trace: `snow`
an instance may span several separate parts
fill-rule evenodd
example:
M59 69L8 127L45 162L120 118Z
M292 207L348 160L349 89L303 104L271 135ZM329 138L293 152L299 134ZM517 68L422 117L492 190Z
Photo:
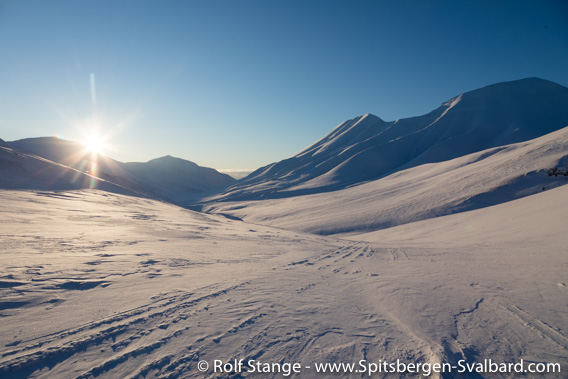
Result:
M351 235L349 238L359 241L373 241L397 245L431 247L443 245L451 248L458 247L498 245L523 245L531 241L538 241L544 238L560 242L562 235L568 231L568 225L561 221L567 221L566 208L563 204L568 197L568 186L563 186L547 191L541 192L532 196L500 204L490 207L406 224L383 230L368 233ZM556 250L562 251L560 243ZM537 252L542 249L536 248Z
M502 205L423 222L410 241L404 241L404 230L388 237L389 230L360 237L375 242L343 240L277 229L196 213L162 202L93 190L54 192L1 190L1 274L0 374L9 377L204 377L195 366L201 360L255 359L262 362L357 362L361 359L415 362L453 362L489 358L497 362L538 361L568 364L566 327L568 313L565 244L564 202L568 187L562 187ZM514 227L495 232L485 241L484 228L462 240L459 226L470 221L498 230L504 216L515 219ZM422 246L420 238L448 227L440 240L430 237ZM532 228L544 221L545 234ZM302 369L302 377L316 376L309 369ZM525 238L508 233L514 230Z
M213 169L199 166L192 162L183 159L167 156L154 159L144 163L136 162L122 163L102 154L93 157L81 144L52 137L43 137L41 138L31 138L9 142L10 146L17 149L81 171L90 171L91 163L95 162L97 166L96 176L122 186L135 189L139 192L151 197L157 198L181 205L188 205L196 199L208 195L225 188L236 180L228 175L220 173Z
M253 201L213 202L204 205L203 209L208 212L226 214L251 222L307 232L327 235L332 234L361 233L468 210L476 209L530 195L568 183L568 177L552 177L547 174L549 168L568 166L568 127L533 140L486 150L443 162L427 164L397 172L386 177L338 191L268 200Z
M215 199L222 201L253 200L284 197L325 192L376 179L394 172L428 163L440 162L495 147L530 140L568 126L568 88L535 77L521 80L496 84L458 95L426 115L388 122L369 114L343 122L329 134L295 156L259 169L230 187Z
M169 156L163 157L151 160L145 163L131 162L124 164L124 168L134 177L134 181L155 193L161 194L167 199L173 199L175 203L182 205L188 205L196 198L202 197L212 192L217 192L236 181L228 175L220 173L213 169L199 166L192 162L182 159Z
M200 206L211 214L195 212L164 201L165 197L189 202L193 197L185 178L222 179L217 172L168 155L145 163L122 163L102 156L100 177L83 172L74 143L40 140L19 142L34 151L23 152L0 139L0 378L171 378L246 377L254 374L213 372L214 362L257 361L263 369L299 364L295 377L367 377L369 372L324 374L314 371L317 363L382 362L472 364L489 360L502 365L523 362L560 364L562 372L538 374L465 374L461 377L530 377L565 378L568 365L568 262L566 253L568 177L547 175L552 167L563 173L568 165L568 129L563 123L566 89L536 78L486 87L454 98L426 116L389 123L369 114L346 122L295 157L261 169ZM372 148L373 144L398 138L386 151ZM419 374L382 373L374 377L423 377ZM391 160L369 165L364 160L383 154ZM257 377L288 377L286 373L264 372ZM204 360L210 367L204 373L198 369ZM455 371L430 377L456 377Z
M145 197L153 197L134 183L124 180L115 180L121 178L111 177L112 181L101 178L81 170L31 154L24 153L11 147L0 147L0 188L7 189L26 189L59 190L90 188L95 187L107 191Z

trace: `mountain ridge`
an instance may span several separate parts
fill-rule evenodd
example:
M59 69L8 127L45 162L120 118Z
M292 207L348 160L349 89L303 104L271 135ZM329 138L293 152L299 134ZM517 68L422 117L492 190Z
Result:
M90 172L100 178L105 179L123 187L132 188L136 191L144 193L152 197L157 198L180 205L187 205L197 194L211 193L227 186L235 181L231 176L218 172L212 168L202 167L193 162L180 158L169 156L159 157L146 162L133 162L123 163L102 154L96 156L96 172L91 171L91 163L95 160L83 145L77 142L51 137L37 137L8 142L11 147L23 152L36 155L83 172Z
M206 203L202 208L205 212L223 215L248 222L321 235L344 235L352 233L366 233L410 223L483 208L512 201L568 184L568 176L550 174L555 171L564 172L568 163L568 127L529 141L491 148L442 162L431 163L399 171L385 177L336 191L300 195L287 198Z
M285 197L340 189L370 180L374 180L397 171L427 163L439 162L494 147L530 140L562 128L568 124L568 88L547 80L536 78L529 78L514 81L497 83L460 94L442 103L440 107L424 115L387 122L371 113L342 122L328 134L294 156L260 168L231 186L222 194L218 195L215 200L227 201Z

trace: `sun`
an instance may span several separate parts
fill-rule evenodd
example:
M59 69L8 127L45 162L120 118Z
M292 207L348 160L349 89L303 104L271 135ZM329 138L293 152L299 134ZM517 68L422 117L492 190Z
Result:
M90 134L92 135L87 136L83 143L87 150L91 153L96 155L100 154L104 154L106 148L106 144L103 138L98 135L94 134Z

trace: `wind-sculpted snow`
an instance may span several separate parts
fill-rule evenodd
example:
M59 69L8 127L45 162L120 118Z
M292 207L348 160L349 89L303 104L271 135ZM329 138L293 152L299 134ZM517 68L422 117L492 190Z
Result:
M0 282L0 376L8 378L132 378L241 377L236 374L200 373L197 362L247 360L274 363L356 362L360 361L451 362L490 359L499 362L529 361L568 364L566 262L562 226L552 227L548 233L527 233L524 240L508 234L493 236L484 245L483 235L477 235L478 244L432 245L349 241L289 231L192 212L162 202L93 190L60 192L4 191L0 192L1 209ZM533 228L530 219L547 220L539 206L566 199L566 186L506 204L521 213L530 199L537 198L527 217L516 224L518 234ZM302 369L301 377L320 377L312 370ZM559 221L558 211L550 214L550 225ZM362 377L359 373L335 377ZM283 377L273 373L258 377ZM452 240L459 243L459 229Z
M530 140L568 126L568 89L555 83L535 78L496 84L462 94L444 103L437 109L426 115L388 122L369 114L343 122L329 134L295 156L259 169L236 183L215 199L225 201L248 200L280 198L340 189L351 185L378 178L405 169L428 163L441 162L490 148Z

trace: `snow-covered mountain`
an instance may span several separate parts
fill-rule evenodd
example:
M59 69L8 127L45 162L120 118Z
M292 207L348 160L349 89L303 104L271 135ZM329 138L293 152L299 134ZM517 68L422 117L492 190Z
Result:
M179 204L186 204L197 194L219 191L236 181L228 175L220 173L213 169L199 166L193 162L168 156L155 159L145 163L122 163L99 153L96 157L96 170L92 173L101 178L148 195ZM41 137L10 141L9 145L21 151L36 155L85 172L91 172L91 165L93 158L83 145L76 142L64 140L53 137Z
M558 168L563 173L568 165L568 127L532 140L493 148L470 154L447 161L427 164L402 170L382 178L337 191L295 196L288 198L247 201L221 202L205 205L205 211L224 214L251 222L320 234L359 233L382 229L417 221L498 204L568 184L568 176L552 175L552 169Z
M219 199L225 200L274 198L339 189L404 169L428 163L444 161L486 149L536 138L564 127L568 125L568 88L536 77L521 80L495 84L462 94L445 102L437 109L426 115L388 122L369 114L344 122L323 138L293 157L261 168L231 186Z
M137 183L155 192L163 195L170 199L174 199L176 203L188 205L196 194L201 194L222 189L236 181L231 176L219 172L214 169L200 166L190 161L174 157L168 155L160 158L154 159L144 163L134 162L125 163L122 167L135 178Z
M207 191L207 187L188 179L198 177L214 186L223 184L222 177L193 163L167 156L144 163L121 163L100 155L97 160L99 177L86 173L92 160L69 141L39 139L0 144L0 378L96 378L313 377L395 377L470 378L527 376L530 369L547 368L529 377L564 378L568 365L568 292L566 244L568 127L556 127L563 119L566 88L532 79L488 87L492 97L464 94L428 115L389 124L369 115L341 124L335 131L292 159L262 169L227 194L282 197L258 201L209 202L204 208L236 217L199 213L148 197L188 199L190 191ZM388 159L368 164L364 159L382 154L382 147L393 156L393 170ZM500 373L488 373L482 361L497 364ZM525 105L521 100L532 92L527 87L540 87ZM400 362L414 370L385 369ZM546 86L558 96L544 96ZM22 151L26 145L37 154Z
M57 191L90 188L97 188L105 191L141 197L158 197L145 192L138 186L132 183L127 187L110 180L106 180L91 174L39 156L22 152L6 145L0 147L0 189L47 190Z

